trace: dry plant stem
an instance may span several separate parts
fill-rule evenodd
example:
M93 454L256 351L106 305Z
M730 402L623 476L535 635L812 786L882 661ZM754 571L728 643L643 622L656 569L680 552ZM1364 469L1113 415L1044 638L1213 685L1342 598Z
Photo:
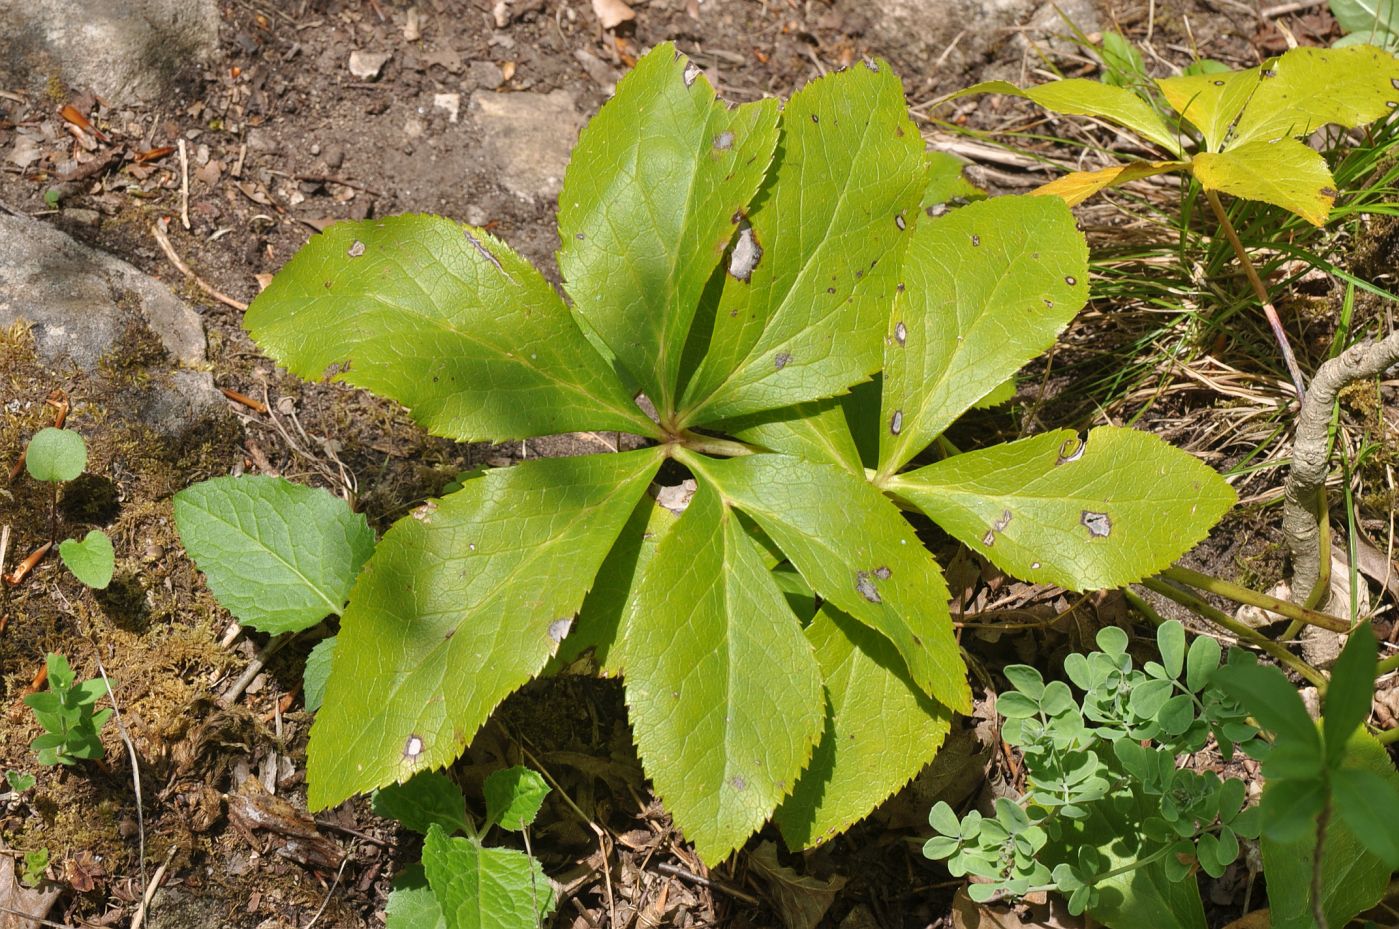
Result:
M1176 565L1163 572L1161 576L1173 581L1203 590L1242 604L1247 604L1277 613L1290 619L1297 623L1313 625L1337 632L1348 633L1352 626L1344 619L1310 609L1207 575Z
M241 676L218 697L223 704L228 705L236 701L253 680L266 666L271 657L286 644L296 638L300 633L292 633L274 636L259 650Z
M137 910L132 919L130 929L140 929L149 911L151 902L162 883L166 872L179 847L172 847L168 852L165 860L156 870L146 887Z
M1298 414L1289 473L1284 489L1283 531L1293 558L1293 600L1314 602L1311 595L1322 578L1322 539L1324 507L1324 485L1328 469L1328 428L1338 392L1354 381L1379 375L1399 361L1399 330L1378 341L1363 343L1352 347L1319 368Z
M1263 309L1265 316L1279 346L1286 367L1293 382L1299 403L1305 398L1306 389L1291 346L1276 310L1270 299L1267 291L1248 255L1216 193L1206 188L1204 193L1235 253Z
M179 257L163 227L163 219L152 225L152 233L163 252L175 267L202 291L215 300L239 311L247 311L248 305L217 290L197 276L189 266Z
M1258 647L1317 687L1318 691L1324 694L1328 683L1325 676L1282 646L1212 606L1198 596L1157 578L1149 578L1142 581L1142 585L1186 607L1206 619L1222 627L1240 639Z

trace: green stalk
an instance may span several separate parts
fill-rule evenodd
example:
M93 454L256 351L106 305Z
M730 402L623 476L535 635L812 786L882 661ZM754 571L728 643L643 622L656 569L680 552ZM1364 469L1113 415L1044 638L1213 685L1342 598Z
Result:
M1334 632L1349 633L1352 628L1351 624L1343 619L1323 613L1265 594L1259 593L1248 588L1189 569L1180 565L1176 565L1162 572L1161 576L1173 581L1218 595L1235 602L1254 606L1277 613L1298 623L1314 625Z
M687 432L681 434L677 444L681 447L704 454L720 457L737 457L749 455L756 453L755 449L743 443L732 440Z
M1149 578L1142 581L1142 585L1190 609L1199 615L1263 650L1310 682L1324 695L1328 682L1322 674L1282 646L1229 616L1195 595L1157 578Z

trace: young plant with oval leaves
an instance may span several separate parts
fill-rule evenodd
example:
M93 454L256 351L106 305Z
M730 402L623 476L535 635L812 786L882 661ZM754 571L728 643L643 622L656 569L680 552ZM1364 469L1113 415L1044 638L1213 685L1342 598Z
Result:
M1054 198L1005 197L942 210L959 177L924 149L895 75L876 61L816 80L787 100L725 106L696 67L667 44L643 57L579 138L560 198L560 265L567 301L526 261L486 231L429 215L337 224L308 243L249 308L245 325L262 348L300 377L334 377L404 404L429 431L461 441L503 441L565 432L620 431L650 440L647 447L614 454L528 461L479 475L399 521L381 540L350 593L309 752L309 804L318 808L453 762L502 699L532 678L589 652L602 674L621 675L641 761L677 822L707 862L722 859L772 816L793 847L818 844L862 817L930 760L970 693L953 632L941 570L900 508L922 512L976 551L1021 578L1079 589L1127 584L1164 567L1206 533L1234 498L1211 469L1149 435L1118 428L1057 432L909 467L968 408L1004 395L1007 380L1049 345L1088 298L1086 247L1065 204ZM679 517L647 493L667 459L691 473L698 489Z

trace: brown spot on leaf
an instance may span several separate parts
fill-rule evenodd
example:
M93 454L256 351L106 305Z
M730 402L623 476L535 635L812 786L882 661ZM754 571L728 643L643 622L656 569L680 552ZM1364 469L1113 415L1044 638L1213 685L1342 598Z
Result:
M857 591L863 598L872 603L881 603L882 600L869 571L857 571L855 587Z
M781 371L792 359L792 355L788 352L779 352L774 358L775 369Z
M1084 510L1081 515L1081 522L1089 531L1091 536L1105 538L1110 535L1112 528L1111 520L1108 514Z

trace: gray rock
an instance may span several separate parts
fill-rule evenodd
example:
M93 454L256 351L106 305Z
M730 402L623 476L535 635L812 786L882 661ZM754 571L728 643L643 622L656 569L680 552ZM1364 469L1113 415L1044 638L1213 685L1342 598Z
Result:
M481 133L483 148L493 163L493 176L518 197L531 201L555 198L561 189L564 171L584 120L577 110L573 95L562 89L547 94L476 92L471 96L471 115Z
M0 43L0 85L41 88L55 75L72 88L89 88L115 104L152 100L168 91L216 49L220 19L217 0L0 0L0 21L5 40Z
M149 372L147 392L137 401L140 418L167 436L179 433L225 405L208 372L196 369L205 362L206 342L202 324L196 312L162 284L119 259L80 244L58 230L37 220L0 215L0 328L22 321L29 325L40 357L50 363L67 362L88 373L97 372L101 361L135 328L154 334L168 354L172 370Z

